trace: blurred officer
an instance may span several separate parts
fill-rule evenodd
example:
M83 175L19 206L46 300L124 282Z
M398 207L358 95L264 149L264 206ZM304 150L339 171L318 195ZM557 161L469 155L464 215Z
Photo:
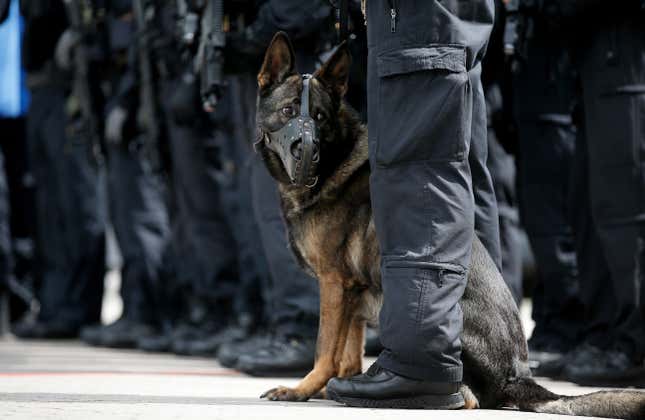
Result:
M606 8L606 3L598 1L567 1L550 3L548 11L562 28L575 28L574 51L582 89L582 116L576 145L574 207L581 294L585 307L585 340L588 345L583 353L575 349L565 363L563 375L567 379L590 384L627 383L645 378L643 359L645 355L645 287L643 273L645 261L645 168L644 164L645 134L642 123L645 110L645 3L639 0L626 0Z
M85 127L86 110L81 109L78 93L69 94L69 74L64 74L54 62L53 57L56 45L67 24L63 2L34 0L23 2L23 13L27 19L24 48L25 67L28 72L28 85L33 96L27 120L29 143L34 164L34 175L36 180L38 247L40 270L40 286L38 290L41 307L36 322L24 322L15 326L14 333L21 337L69 337L77 335L80 327L99 321L105 268L105 251L103 201L95 159L96 145Z
M318 320L318 294L316 281L302 271L288 246L286 228L282 215L277 186L257 157L253 156L251 142L255 141L255 124L256 76L265 50L276 31L285 30L294 42L297 56L297 64L301 72L313 71L316 65L318 54L330 46L325 44L325 39L333 38L331 6L325 1L304 2L271 0L257 3L255 18L228 35L227 42L228 57L232 60L241 60L248 65L234 68L235 90L230 89L239 103L241 114L233 117L233 121L245 127L244 132L233 135L232 140L237 144L244 145L247 161L251 156L251 186L254 214L258 229L254 240L259 243L268 264L268 276L264 277L262 290L268 334L257 334L246 339L223 345L218 352L218 358L222 364L256 376L294 375L298 377L313 367Z
M570 177L576 132L571 116L575 103L574 89L576 76L566 44L561 33L552 31L549 16L537 6L538 2L522 1L509 6L507 25L511 38L505 41L515 49L513 59L516 118L518 124L520 167L519 185L522 222L527 232L536 262L539 279L533 294L533 318L536 324L529 344L531 361L541 374L546 373L543 364L557 359L578 344L582 327L582 310L573 233L568 211L568 201L570 193Z
M380 399L398 398L397 407L412 405L419 396L432 395L426 401L425 408L458 408L464 405L459 389L462 379L460 338L462 318L459 302L465 288L473 235L476 231L501 269L497 208L490 175L486 166L486 112L481 77L481 61L492 29L494 10L492 1L461 2L453 1L440 2L373 0L367 2L368 62L368 115L371 173L370 185L375 224L381 251L384 301L380 316L380 335L385 349L366 374L346 379L332 379L326 386L337 394L373 406ZM432 290L442 284L441 293L428 293L419 305L419 295L424 290Z
M110 325L90 327L82 331L81 338L91 344L112 347L135 347L139 338L157 333L161 327L158 310L159 303L156 295L160 279L163 253L170 233L164 184L160 174L152 172L141 147L147 141L146 134L138 127L136 122L138 95L136 76L128 65L128 51L135 41L131 2L127 0L110 1L106 6L107 17L106 28L109 43L110 71L105 77L113 89L105 107L106 120L104 136L106 141L106 163L110 221L114 229L122 259L120 292L123 302L123 311L120 319Z
M144 2L145 28L139 28L152 39L146 52L150 61L161 110L166 131L169 170L171 231L166 254L168 260L162 294L167 298L161 309L167 319L165 330L158 337L144 337L138 342L139 347L148 350L170 350L179 354L211 354L215 352L205 341L222 331L231 321L233 314L233 303L238 277L237 253L231 229L225 218L218 180L221 170L217 148L214 146L212 125L199 100L199 86L194 67L198 44L195 32L188 36L180 24L193 3L177 1Z

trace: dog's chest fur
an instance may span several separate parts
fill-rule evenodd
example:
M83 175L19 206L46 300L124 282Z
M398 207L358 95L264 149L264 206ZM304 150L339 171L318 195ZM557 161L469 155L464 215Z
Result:
M338 279L343 282L345 289L354 290L359 296L362 317L373 323L380 308L381 296L378 243L376 237L372 216L369 192L369 168L365 154L362 149L353 164L343 168L349 169L343 174L326 180L319 193L310 198L312 205L308 204L307 194L287 187L281 188L284 212L287 221L291 244L299 260L318 278L324 276Z

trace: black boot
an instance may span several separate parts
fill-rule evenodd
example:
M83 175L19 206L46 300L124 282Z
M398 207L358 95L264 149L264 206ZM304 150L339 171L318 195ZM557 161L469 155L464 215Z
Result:
M561 375L563 379L585 386L617 386L621 387L636 386L645 386L645 366L642 358L638 358L632 357L627 353L618 349L610 349L597 353L595 357L570 363L565 366Z
M267 333L263 332L251 336L244 340L225 343L221 345L217 353L217 359L222 366L230 368L234 368L237 364L238 360L241 355L250 354L261 348L265 348L269 345L271 338Z
M280 336L273 338L266 347L259 348L254 352L244 354L239 357L235 368L249 375L263 377L301 377L307 374L313 367L315 356L316 341L315 338L308 338Z
M80 327L79 325L53 320L47 321L26 321L15 324L12 328L13 334L20 338L31 339L66 339L77 338L79 333Z
M97 339L97 345L100 346L115 348L136 348L140 337L152 335L158 329L151 324L124 318L122 318L114 323L103 328L99 333Z
M551 335L543 334L539 336L533 335L529 341L528 339L529 357L529 366L533 372L536 376L542 367L545 365L553 365L572 349L570 345L566 343L566 341L552 334Z
M95 324L93 325L87 326L81 329L79 336L81 340L87 344L95 346L99 345L99 338L104 329L109 326L99 324Z
M602 357L604 351L598 347L587 342L583 342L565 354L561 357L557 357L550 360L544 360L531 370L535 376L547 377L557 379L563 379L564 372L566 367L571 365L576 366L583 366L591 363L595 360Z
M184 348L182 349L186 355L199 356L215 356L221 345L232 342L239 342L249 337L249 332L244 328L235 325L223 329L217 333L208 337L204 337L200 340L194 340L186 343Z
M464 407L464 400L462 395L459 391L460 383L431 382L407 378L385 369L374 363L366 373L345 379L334 378L329 381L326 388L328 398L349 406L371 408L429 409L456 409Z
M179 323L176 327L168 326L155 333L142 336L137 340L136 347L141 350L151 352L170 352L173 343L185 336L193 334L194 327L184 323Z

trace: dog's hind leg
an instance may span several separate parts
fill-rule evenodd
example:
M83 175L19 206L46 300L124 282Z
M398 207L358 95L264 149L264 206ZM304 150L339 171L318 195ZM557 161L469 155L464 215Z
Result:
M317 344L317 355L314 369L294 388L280 387L272 389L264 393L261 397L276 401L305 401L314 395L326 385L327 381L339 373L340 367L351 322L354 317L357 296L354 291L345 289L343 279L335 273L325 276L320 276L319 280L320 292L320 320Z

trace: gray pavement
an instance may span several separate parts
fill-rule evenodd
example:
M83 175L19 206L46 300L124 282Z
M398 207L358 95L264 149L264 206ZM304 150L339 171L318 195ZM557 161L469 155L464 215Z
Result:
M130 351L92 348L75 341L20 341L6 339L0 341L0 420L64 419L68 420L107 419L286 419L310 420L319 419L427 419L430 415L434 419L538 419L545 420L568 417L517 412L512 410L438 411L440 412L353 409L340 406L330 401L315 400L305 403L281 403L265 401L258 398L262 392L277 385L293 385L298 381L289 379L251 378L234 371L220 367L214 360ZM595 390L559 382L540 381L550 389L563 394L578 394Z

